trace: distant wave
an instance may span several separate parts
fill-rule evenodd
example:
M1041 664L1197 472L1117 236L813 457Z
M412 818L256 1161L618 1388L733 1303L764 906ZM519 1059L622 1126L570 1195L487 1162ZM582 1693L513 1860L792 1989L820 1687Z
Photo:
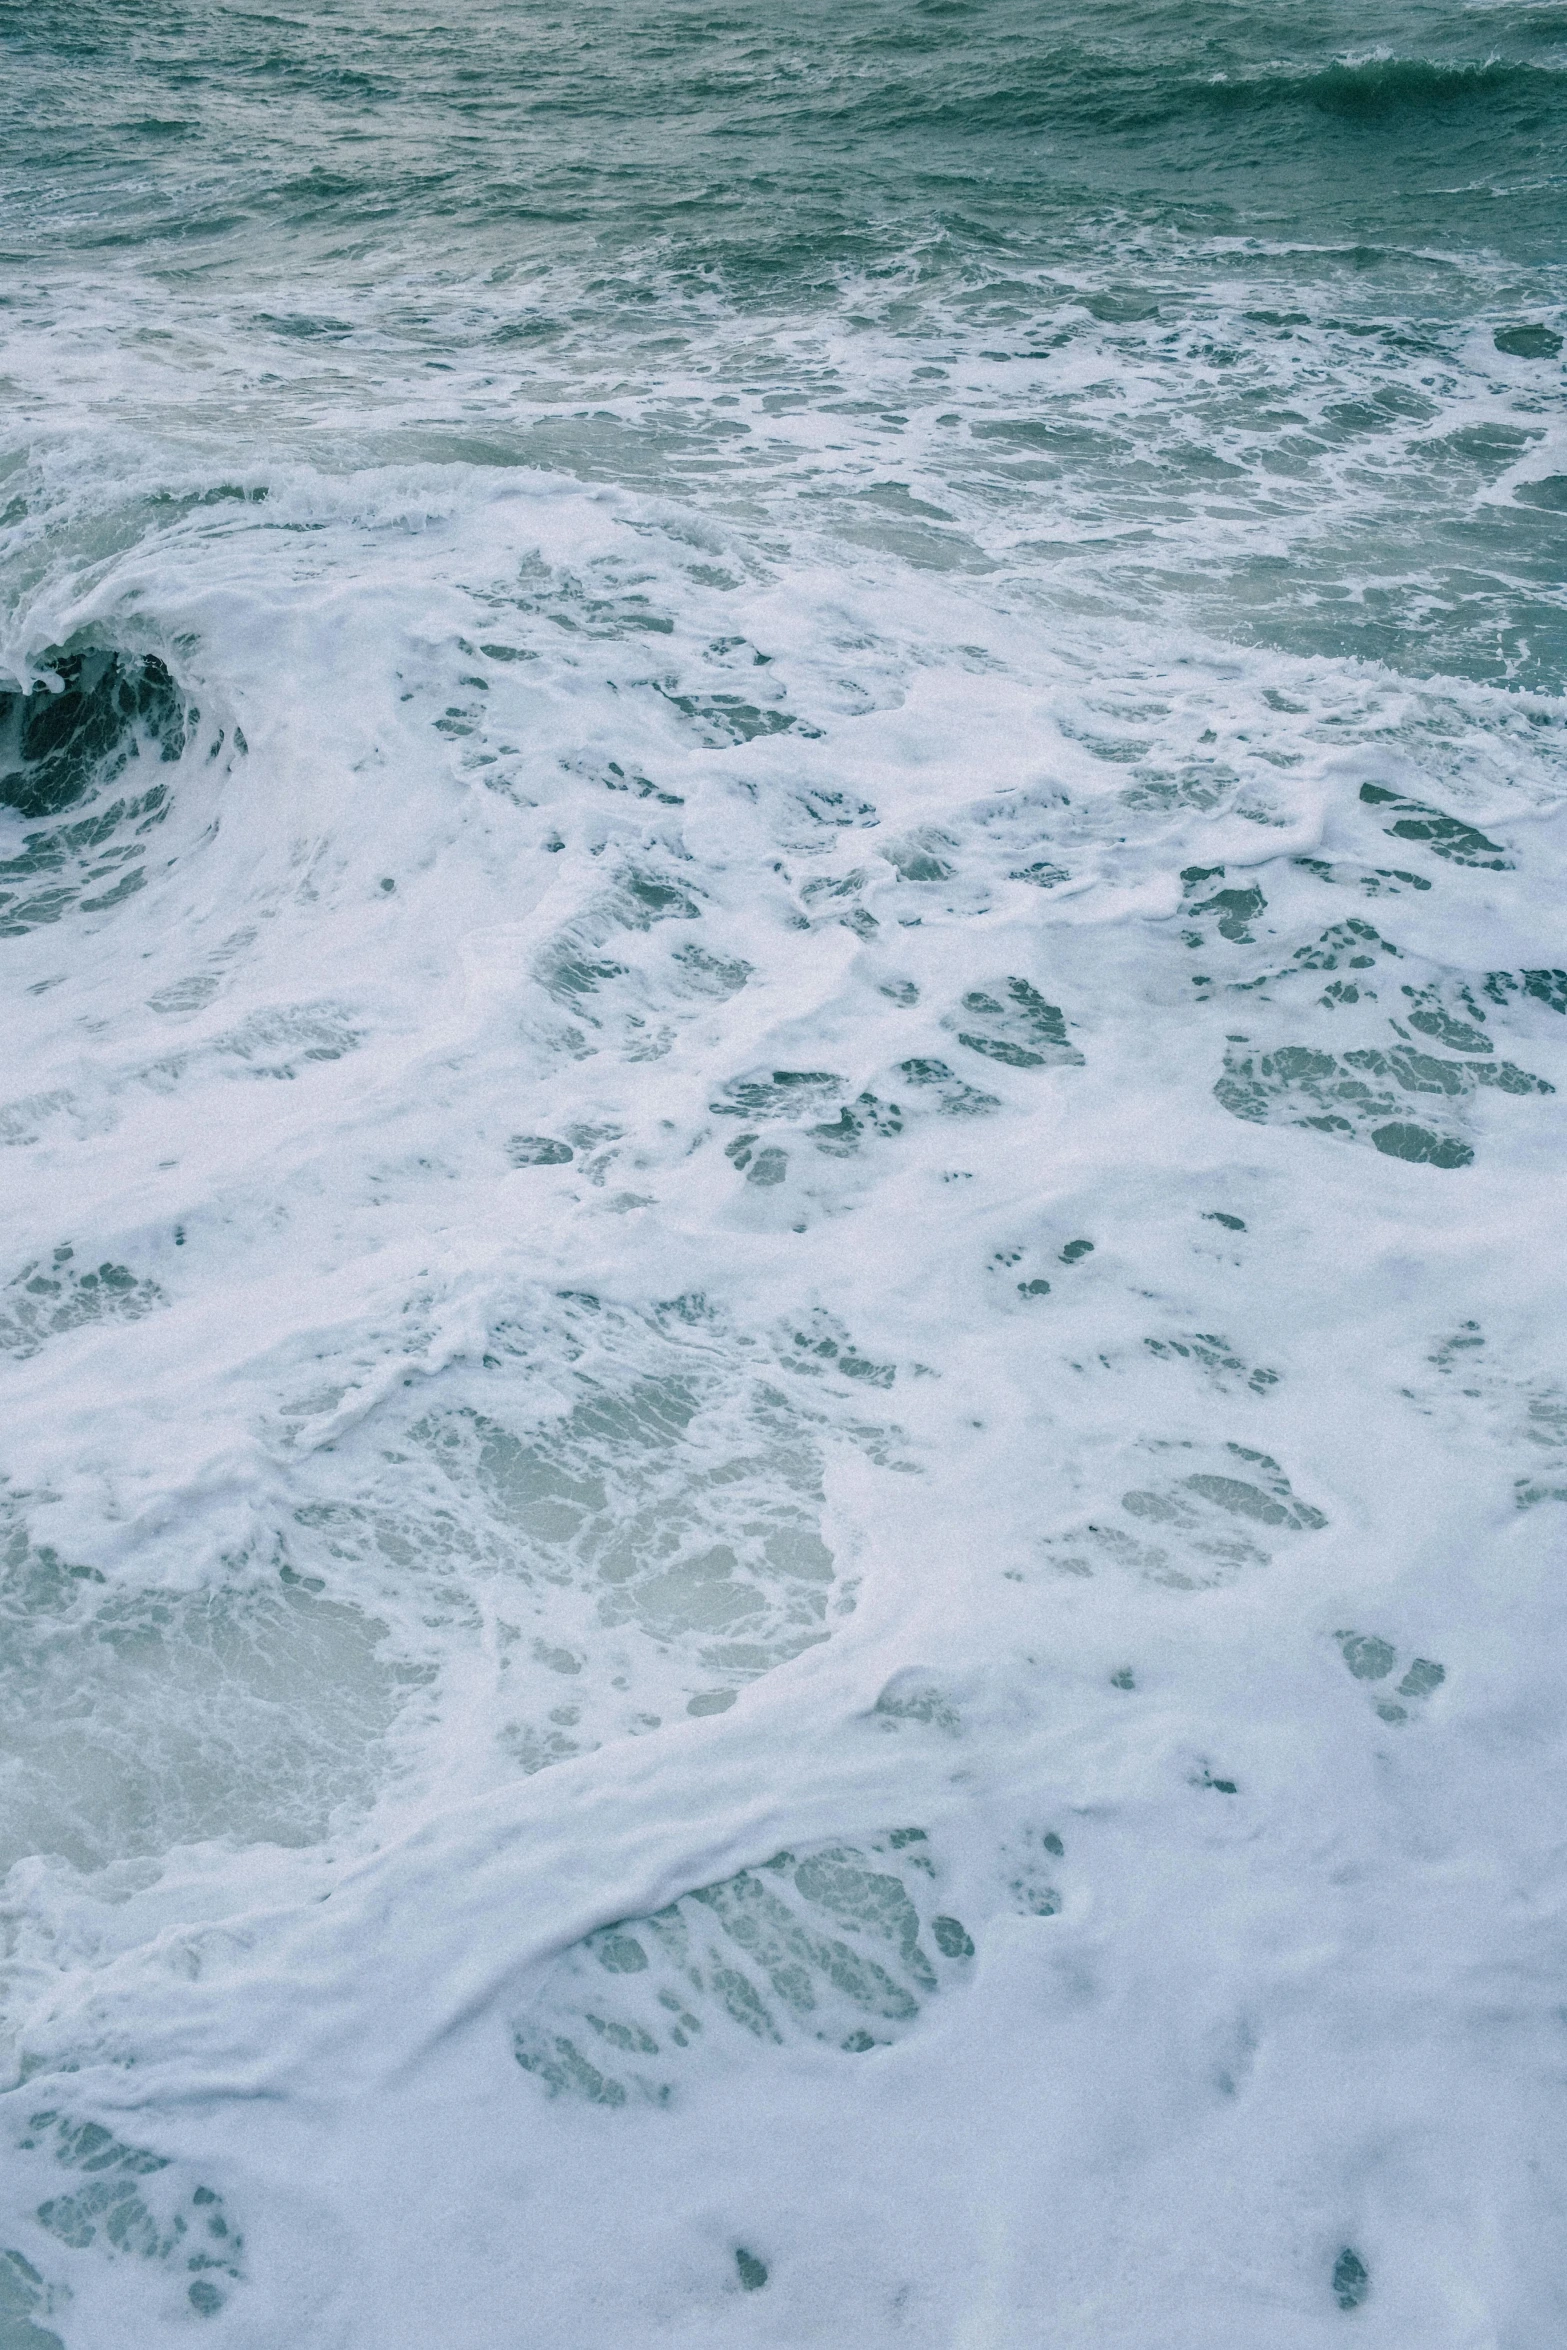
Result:
M1488 107L1499 101L1531 99L1546 105L1559 104L1567 84L1561 71L1540 65L1492 60L1473 65L1448 65L1417 58L1377 57L1356 62L1338 61L1311 71L1279 67L1258 74L1204 84L1208 104L1217 107L1303 107L1347 119L1377 119L1396 114L1446 113L1458 108Z
M1037 60L1026 77L946 87L928 103L879 109L883 125L996 131L1065 128L1076 123L1100 131L1133 131L1178 121L1265 115L1323 115L1349 123L1487 113L1509 108L1555 112L1567 99L1567 72L1551 66L1495 60L1463 65L1392 56L1311 66L1281 63L1228 76L1170 75L1077 51Z

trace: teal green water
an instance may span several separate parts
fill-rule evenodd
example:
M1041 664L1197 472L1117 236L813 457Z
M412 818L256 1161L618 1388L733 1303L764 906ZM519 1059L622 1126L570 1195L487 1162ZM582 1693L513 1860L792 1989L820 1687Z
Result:
M961 527L1049 602L1178 617L1244 640L1554 691L1567 659L1559 593L1567 460L1548 451L1562 386L1567 50L1560 10L1521 4L1361 11L1318 4L1024 7L1015 0L931 0L757 12L699 6L348 5L314 10L18 5L0 9L11 131L0 225L6 317L43 366L16 371L14 419L30 452L88 397L65 349L91 353L92 406L155 438L189 425L251 456L306 435L313 462L459 456L767 504L783 461L757 427L805 412L885 460L884 521L917 547L930 520ZM22 578L34 581L25 512L11 507ZM930 559L949 569L982 560L953 537ZM454 377L447 412L426 423L439 374Z
M1560 12L1547 6L1396 7L1369 24L1363 9L1309 5L1023 6L1015 0L877 0L850 10L815 3L769 13L701 6L365 6L313 9L175 8L8 6L0 20L12 59L12 103L31 123L12 160L25 176L25 209L10 230L16 259L137 247L173 267L172 246L207 246L185 266L210 266L259 231L295 261L359 263L418 244L471 264L496 230L545 260L571 245L602 263L723 273L731 296L824 287L836 265L886 266L928 236L984 271L1005 250L1038 260L1067 239L1093 250L1112 206L1124 226L1332 241L1360 268L1376 268L1382 246L1494 252L1526 272L1559 254L1567 92Z

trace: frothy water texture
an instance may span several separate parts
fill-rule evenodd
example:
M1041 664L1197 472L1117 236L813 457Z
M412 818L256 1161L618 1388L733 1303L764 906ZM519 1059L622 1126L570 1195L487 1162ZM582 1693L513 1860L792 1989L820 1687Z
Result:
M315 7L0 0L6 142L0 214L0 949L7 985L0 1302L0 2350L124 2350L197 2338L238 2350L1044 2350L1537 2350L1567 2333L1561 1961L1567 1381L1559 1176L1567 1130L1563 332L1567 27L1537 0L1354 12L1337 0L869 0L757 12L691 0L323 0Z

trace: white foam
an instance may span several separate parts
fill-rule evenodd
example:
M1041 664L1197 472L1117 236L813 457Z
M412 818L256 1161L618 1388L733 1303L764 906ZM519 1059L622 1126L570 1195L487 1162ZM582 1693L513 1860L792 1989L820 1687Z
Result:
M0 1269L8 1523L8 2080L0 2148L18 2324L93 2350L174 2336L191 2315L189 2243L223 2199L214 2337L238 2344L954 2344L1315 2345L1346 2322L1331 2280L1347 2249L1371 2275L1360 2331L1390 2346L1538 2342L1556 2304L1554 1830L1532 1790L1558 1749L1562 1099L1560 708L1495 675L1413 677L1333 641L1285 655L1235 584L1252 558L1341 565L1338 500L1367 528L1444 427L1515 413L1458 352L1419 415L1272 500L1223 383L1125 322L1013 370L945 311L914 337L834 311L745 360L748 319L608 393L587 359L563 391L461 346L434 389L368 298L329 376L258 335L216 376L229 328L164 295L190 379L124 336L126 293L106 280L12 359L34 397L68 351L73 383L26 479L3 657L19 682L72 643L162 658L199 714L133 897L8 936L8 1260ZM1364 392L1351 341L1322 321L1254 357L1254 390L1328 409ZM732 369L746 449L682 483L676 396L707 403ZM997 465L994 423L1101 434L1061 488ZM1211 397L1228 499L1175 478ZM795 1922L767 1950L722 1923L771 1886ZM1206 304L1256 302L1214 247ZM1163 483L1118 470L1129 416ZM234 409L275 370L264 430ZM618 1925L649 1963L601 1964Z

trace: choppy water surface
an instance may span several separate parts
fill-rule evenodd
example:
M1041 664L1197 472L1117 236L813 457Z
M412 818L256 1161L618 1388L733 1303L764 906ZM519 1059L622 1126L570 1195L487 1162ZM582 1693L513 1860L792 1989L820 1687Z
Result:
M0 5L0 949L7 985L0 1316L0 2350L115 2350L189 2335L259 2350L763 2343L1223 2350L1333 2343L1533 2350L1562 2330L1558 1777L1567 1394L1558 1198L1567 1074L1563 837L1567 28L1553 7L1070 6L931 0L757 14L692 5L75 8Z

